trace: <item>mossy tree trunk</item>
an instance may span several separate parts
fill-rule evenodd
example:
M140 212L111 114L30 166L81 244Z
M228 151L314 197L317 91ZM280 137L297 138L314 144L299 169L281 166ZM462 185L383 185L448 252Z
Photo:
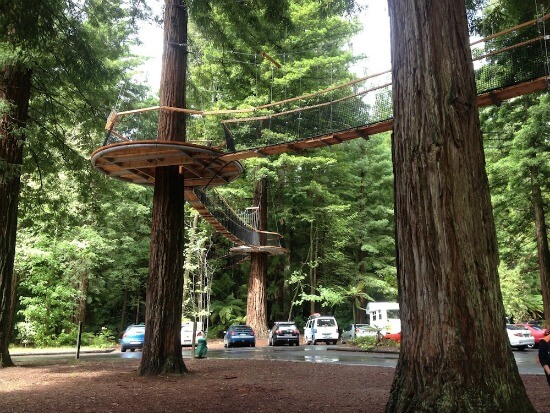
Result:
M16 282L14 271L18 207L19 203L20 182L25 136L24 130L28 117L28 110L31 91L31 70L21 65L4 65L0 71L0 102L5 103L0 116L0 367L13 366L9 351L9 344L13 328Z
M267 319L267 301L266 282L267 276L268 254L263 252L255 252L251 254L251 263L248 286L247 305L247 324L253 328L257 336L262 338L267 337L268 332ZM263 177L257 181L254 191L254 197L253 205L258 205L259 211L258 229L264 231L267 229L267 178ZM260 245L266 245L265 235L260 235Z
M180 335L182 307L183 281L184 215L184 182L177 166L156 168L152 218L149 272L146 297L146 332L142 358L139 370L139 375L180 374L187 371L182 357ZM160 95L160 105L185 108L185 96L187 53L187 27L188 17L187 8L183 0L167 0L165 4L164 25L164 47ZM185 141L185 114L162 111L159 113L158 140Z
M465 3L453 0L389 0L392 43L393 99L394 115L393 156L395 179L395 207L399 298L403 337L399 359L386 412L534 412L518 372L505 331L504 313L497 270L498 260L497 245L476 102L476 92L469 43Z

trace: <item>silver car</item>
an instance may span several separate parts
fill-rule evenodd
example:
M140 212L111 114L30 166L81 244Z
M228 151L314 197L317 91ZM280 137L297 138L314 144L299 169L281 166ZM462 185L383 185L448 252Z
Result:
M368 324L351 324L345 328L342 332L341 337L341 343L344 344L351 340L355 338L361 337L365 337L369 336L376 337L377 331L376 329L372 327Z

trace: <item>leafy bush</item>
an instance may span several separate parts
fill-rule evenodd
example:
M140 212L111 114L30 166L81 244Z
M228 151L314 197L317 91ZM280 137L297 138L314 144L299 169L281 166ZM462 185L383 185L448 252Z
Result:
M368 336L366 337L358 337L351 340L350 341L352 344L357 346L358 347L365 349L371 348L376 346L376 337Z
M92 334L88 337L84 345L89 346L103 348L107 347L111 347L115 345L117 341L117 338L113 332L109 329L103 326L98 334Z
M350 342L360 348L365 349L369 349L377 347L390 347L399 348L400 344L393 340L387 339L383 339L377 340L377 338L372 336L366 337L360 337L350 340Z
M34 344L36 332L34 329L33 324L28 322L18 322L15 327L15 342L22 345L26 347Z

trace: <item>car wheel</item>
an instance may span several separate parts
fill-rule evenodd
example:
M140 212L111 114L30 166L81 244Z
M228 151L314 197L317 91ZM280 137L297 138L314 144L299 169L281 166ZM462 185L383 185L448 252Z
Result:
M313 345L317 345L317 340L313 340L312 343Z
M295 345L298 346L300 345L299 341L296 341Z
M255 343L253 343L252 342L251 347L255 347Z
M531 344L526 346L528 347L526 348L532 349L536 348L536 345L535 344Z
M132 352L135 352L135 348L133 348L129 350Z
M121 348L121 352L126 352L127 349L123 347Z

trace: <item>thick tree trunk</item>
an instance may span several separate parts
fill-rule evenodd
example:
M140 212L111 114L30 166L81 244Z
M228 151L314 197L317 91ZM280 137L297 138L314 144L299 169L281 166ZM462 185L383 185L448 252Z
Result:
M360 297L359 299L360 305L359 303L359 308L356 307L356 315L355 322L359 324L363 324L367 323L366 311L365 311L367 303L367 299L363 297Z
M310 292L311 295L315 295L317 291L317 246L317 230L314 231L314 223L312 220L310 227L310 255L309 259L310 263L309 268ZM316 301L310 301L310 314L316 313Z
M79 296L77 300L77 306L75 316L75 323L77 324L80 322L84 323L86 318L87 308L87 299L89 288L89 279L87 271L86 273L82 275L79 286Z
M127 312L128 304L128 289L125 287L123 291L123 300L120 319L118 327L119 331L123 331L125 328L127 321L127 316L128 310Z
M0 72L0 102L7 103L10 107L2 109L6 111L1 113L0 126L0 367L14 366L8 348L13 327L14 295L15 287L14 265L21 170L25 137L24 130L27 120L31 86L31 70L18 66L3 66Z
M251 266L248 286L247 309L247 324L253 328L257 337L263 338L267 337L268 330L267 323L267 311L266 288L266 278L268 258L268 254L264 253L253 253L251 256Z
M389 0L392 42L393 97L394 117L393 156L395 179L395 205L398 279L402 326L401 350L386 412L534 412L518 372L505 331L504 312L497 273L498 253L476 102L476 93L468 37L465 2L452 0Z
M180 374L187 371L182 357L180 335L182 307L183 281L184 217L184 183L177 166L156 168L152 220L149 273L146 302L146 332L142 358L139 370L139 375ZM183 0L166 1L164 20L164 48L160 95L160 105L185 108L185 96L187 53L187 9ZM161 111L159 115L158 140L185 140L185 114Z
M267 337L268 332L267 319L267 313L266 282L267 274L268 254L264 253L251 253L251 265L248 285L247 306L247 324L253 328L257 337ZM257 180L254 192L254 205L259 205L259 222L258 229L264 231L267 229L267 180L265 177ZM266 241L264 236L261 235L260 244L265 245Z
M538 177L539 173L538 168L531 167L531 176L532 202L535 220L535 228L537 244L537 250L540 280L546 326L550 329L550 254L548 242L548 234L546 225L541 190L538 181Z

